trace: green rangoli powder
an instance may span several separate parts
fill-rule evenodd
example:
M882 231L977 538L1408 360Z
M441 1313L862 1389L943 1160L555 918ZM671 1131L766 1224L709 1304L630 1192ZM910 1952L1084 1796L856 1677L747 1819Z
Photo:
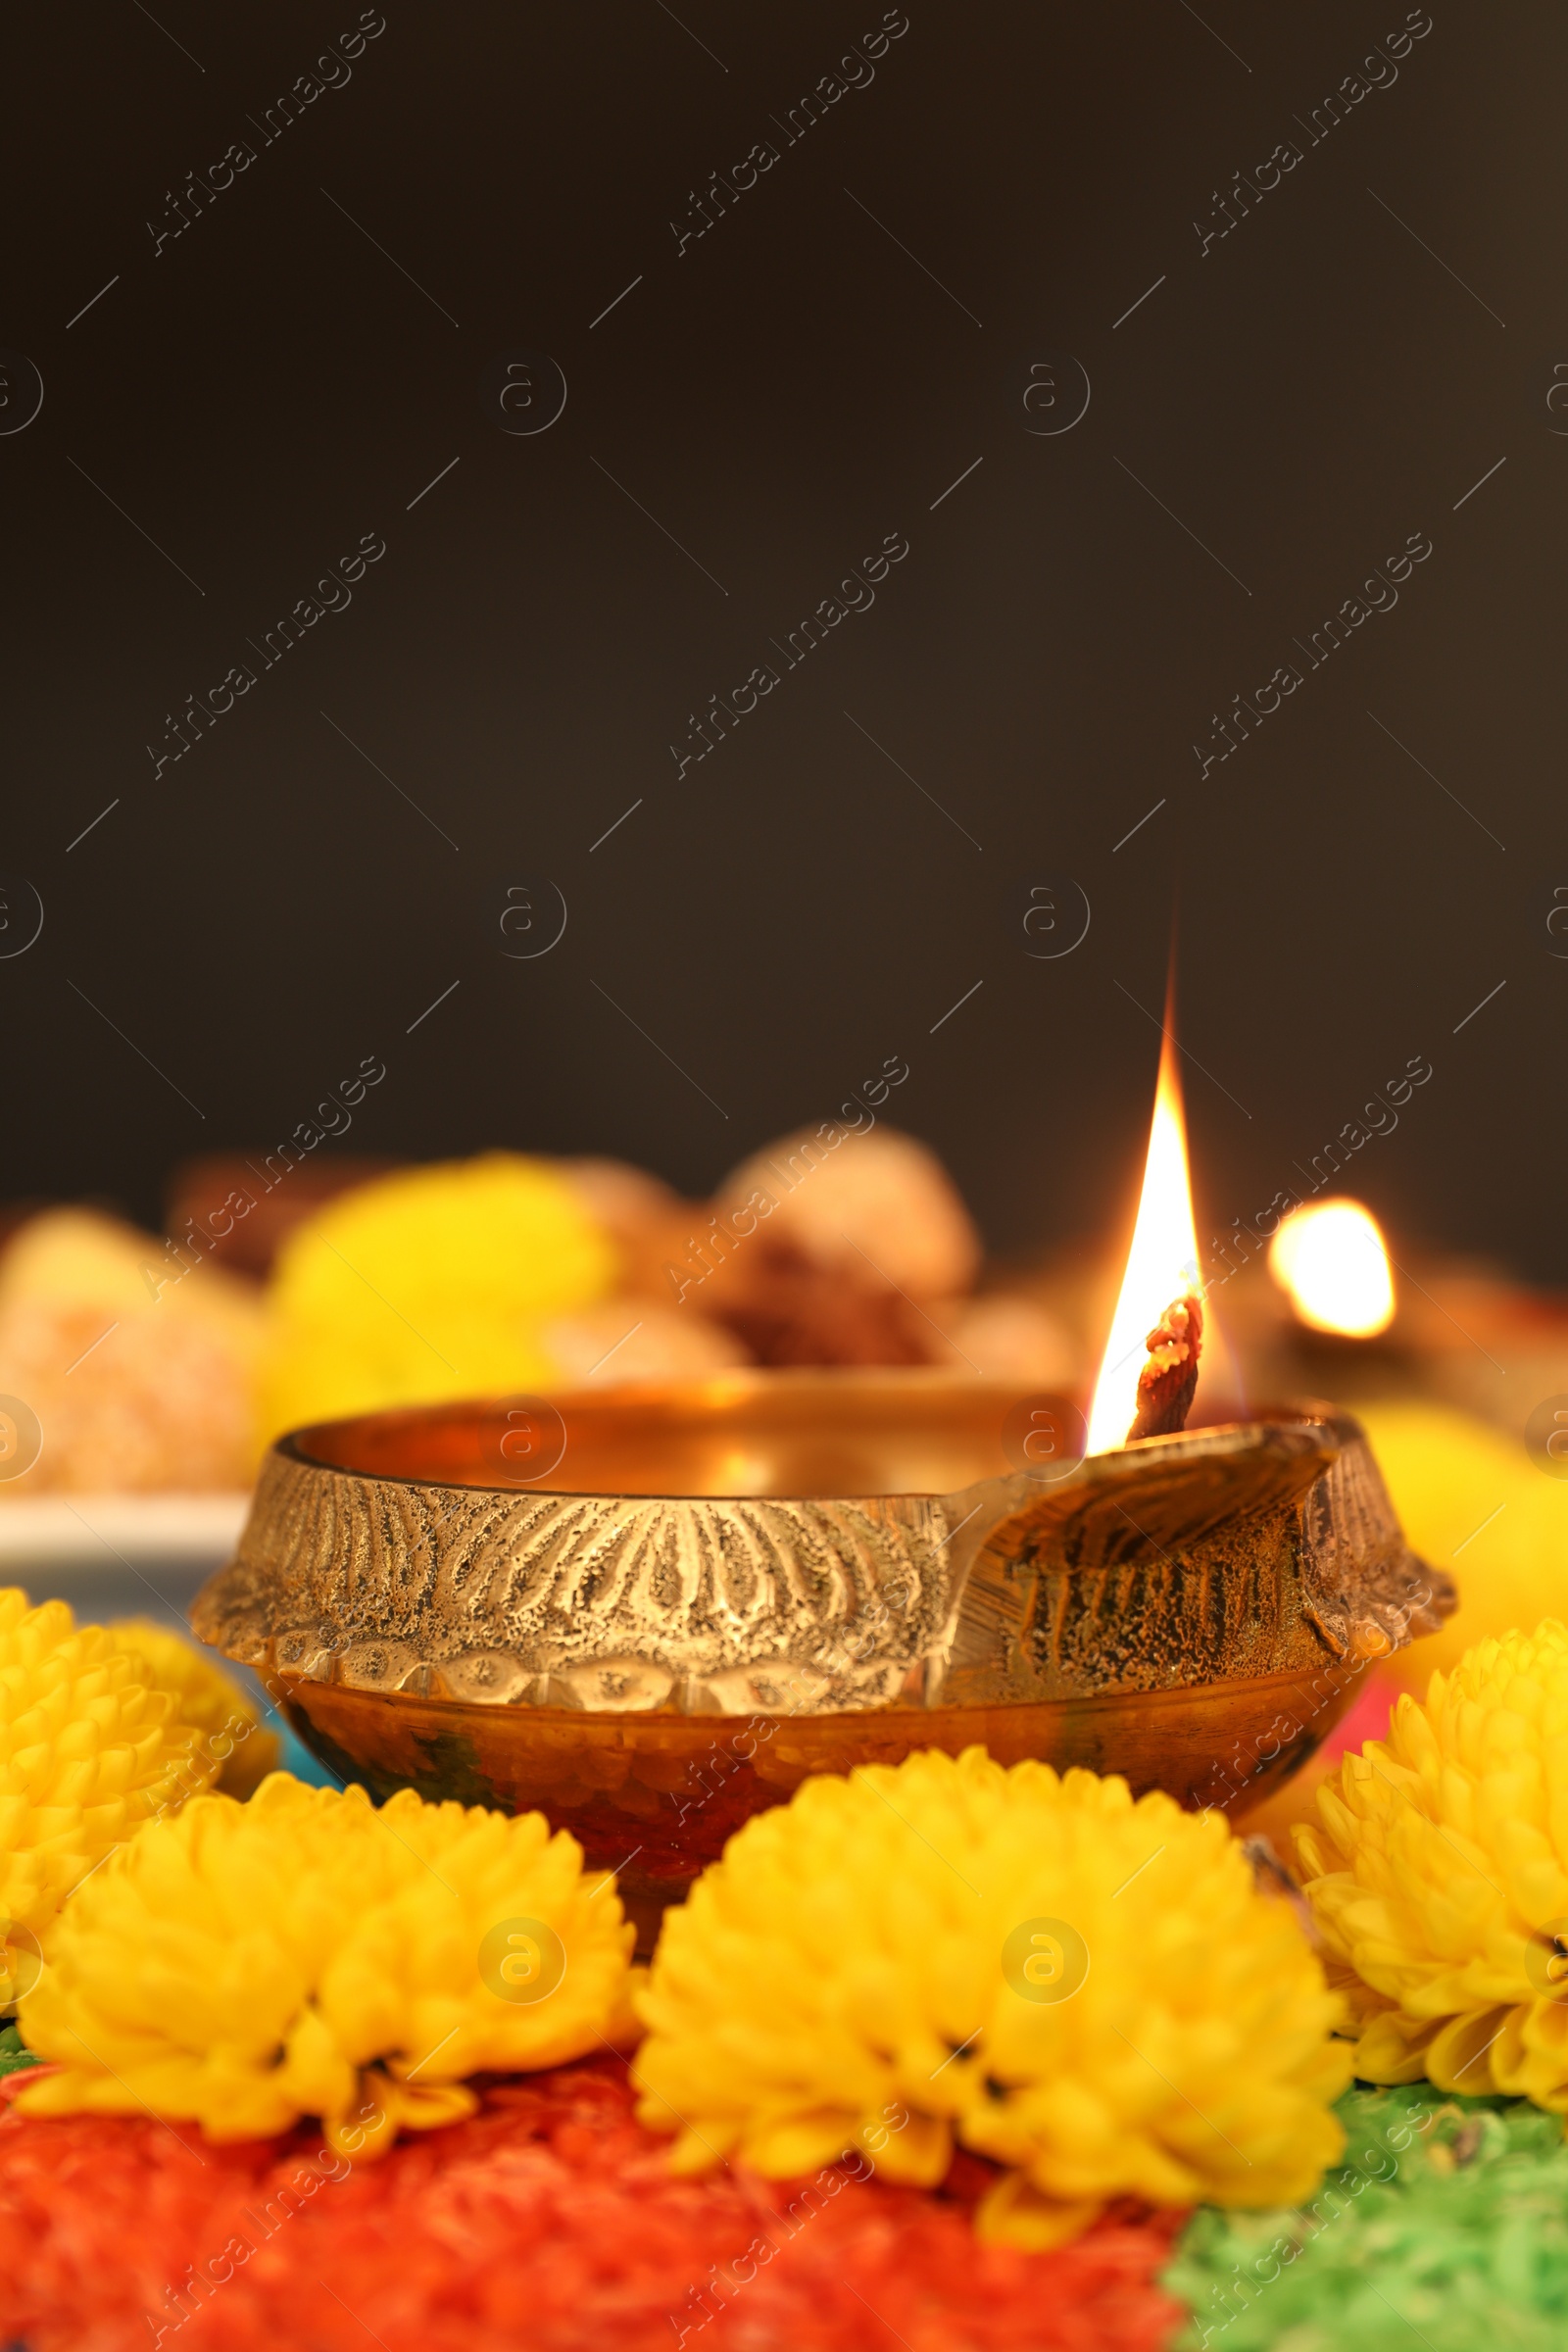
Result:
M1424 2082L1393 2089L1353 2088L1337 2107L1347 2132L1346 2159L1307 2207L1257 2213L1201 2208L1184 2232L1163 2283L1193 2307L1193 2325L1174 2339L1176 2352L1563 2352L1568 2343L1568 2151L1560 2119L1520 2100L1446 2097Z

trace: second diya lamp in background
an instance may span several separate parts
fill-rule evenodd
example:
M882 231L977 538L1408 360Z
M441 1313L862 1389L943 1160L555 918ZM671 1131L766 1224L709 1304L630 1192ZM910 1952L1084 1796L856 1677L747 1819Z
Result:
M744 1819L788 1797L808 1775L982 1742L999 1761L1080 1765L1239 1815L1286 1780L1348 1706L1362 1666L1442 1622L1454 1591L1409 1552L1359 1426L1331 1405L1297 1403L1188 1431L1202 1339L1178 1086L1167 1044L1136 1232L1089 1425L1066 1398L934 1369L737 1371L709 1379L375 1414L300 1430L270 1449L235 1562L207 1585L192 1615L201 1637L269 1677L300 1733L325 1761L372 1788L541 1811L618 1880L644 1936Z

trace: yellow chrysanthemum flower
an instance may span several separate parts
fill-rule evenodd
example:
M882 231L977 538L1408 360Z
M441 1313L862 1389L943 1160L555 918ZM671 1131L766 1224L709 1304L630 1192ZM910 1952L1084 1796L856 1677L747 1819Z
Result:
M248 1694L189 1640L147 1619L118 1620L107 1629L115 1645L145 1666L145 1681L173 1696L176 1720L198 1734L201 1752L213 1760L219 1791L240 1798L248 1797L277 1763L280 1744L276 1734L260 1729L260 1713Z
M1515 1632L1476 1643L1448 1676L1435 1674L1424 1705L1404 1693L1395 1706L1387 1741L1370 1741L1318 1789L1319 1822L1295 1831L1308 1898L1359 2026L1354 2071L1375 2083L1407 2082L1425 2076L1446 2092L1523 2094L1548 2110L1568 2111L1568 1630L1549 1619L1529 1636Z
M1543 1474L1519 1438L1450 1407L1409 1399L1358 1407L1408 1540L1421 1557L1455 1575L1460 1607L1438 1632L1379 1662L1381 1670L1420 1696L1434 1668L1448 1672L1473 1643L1549 1615L1568 1617L1568 1483Z
M296 1229L281 1247L270 1294L273 1327L262 1385L266 1436L299 1424L386 1406L549 1386L558 1375L539 1334L544 1320L593 1302L610 1288L618 1268L614 1248L568 1179L541 1161L498 1151L467 1160L402 1169L338 1196Z
M578 1845L535 1813L514 1818L401 1792L377 1812L361 1788L310 1788L280 1772L265 1782L249 1804L208 1795L141 1833L75 1894L54 1931L47 1969L20 2008L25 2045L63 2070L28 2088L21 2104L32 2114L145 2112L197 2123L214 2140L274 2134L305 2115L321 2117L329 2145L348 2154L378 2154L403 2127L444 2125L476 2108L464 2079L477 2071L532 2069L564 2063L623 2034L633 1928L624 1924L612 1878L584 1879Z
M139 1824L175 1806L214 1780L219 1761L203 1752L199 1733L180 1718L172 1692L154 1687L148 1671L102 1627L75 1628L70 1607L56 1600L34 1608L20 1589L0 1590L0 2010L12 2002L36 1971L38 1946L67 1895Z
M1330 2105L1349 2077L1343 2046L1330 2038L1339 2008L1288 1904L1257 1893L1248 1862L1220 1816L1190 1816L1157 1791L1134 1802L1124 1781L1026 1762L1006 1771L977 1747L807 1782L789 1804L749 1822L665 1924L639 2011L651 2031L636 2060L645 2122L680 2132L674 2162L695 2172L725 2156L788 2179L863 2148L890 2179L931 2185L946 2174L956 2139L1009 2168L979 2211L982 2232L1039 2246L1069 2237L1121 2192L1170 2205L1288 2203L1307 2194L1344 2140Z

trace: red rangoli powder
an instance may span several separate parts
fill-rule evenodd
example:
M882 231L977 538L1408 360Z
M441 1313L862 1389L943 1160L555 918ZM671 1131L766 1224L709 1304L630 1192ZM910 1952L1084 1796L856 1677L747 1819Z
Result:
M305 2130L276 2140L214 2147L191 2126L120 2118L24 2119L0 2102L0 2341L35 2352L473 2352L523 2345L531 2352L1160 2352L1185 2313L1156 2281L1183 2215L1112 2215L1069 2247L1043 2254L976 2244L970 2215L990 2169L962 2156L940 2193L897 2187L840 2166L790 2185L724 2171L697 2181L668 2174L668 2143L636 2123L623 2063L605 2061L489 2084L480 2114L448 2130L405 2136L381 2161L347 2171Z

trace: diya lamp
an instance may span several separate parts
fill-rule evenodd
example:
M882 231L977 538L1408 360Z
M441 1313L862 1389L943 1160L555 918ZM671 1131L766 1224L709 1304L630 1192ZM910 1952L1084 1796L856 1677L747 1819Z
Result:
M1087 1428L1072 1400L943 1371L751 1371L536 1398L389 1411L295 1431L270 1448L235 1560L204 1588L191 1616L201 1638L264 1675L306 1742L333 1768L372 1788L541 1811L618 1880L644 1936L739 1824L817 1773L980 1742L1006 1765L1026 1757L1124 1774L1132 1786L1242 1814L1304 1762L1348 1702L1360 1667L1438 1624L1455 1603L1451 1582L1409 1552L1361 1430L1331 1404L1288 1403L1214 1427L1187 1430L1204 1337L1178 1075L1167 1039L1133 1246Z
M1250 1259L1227 1267L1215 1291L1245 1361L1274 1393L1303 1388L1348 1402L1424 1393L1429 1384L1429 1349L1422 1311L1440 1312L1423 1284L1406 1277L1396 1288L1394 1260L1378 1221L1363 1202L1338 1195L1297 1204Z

